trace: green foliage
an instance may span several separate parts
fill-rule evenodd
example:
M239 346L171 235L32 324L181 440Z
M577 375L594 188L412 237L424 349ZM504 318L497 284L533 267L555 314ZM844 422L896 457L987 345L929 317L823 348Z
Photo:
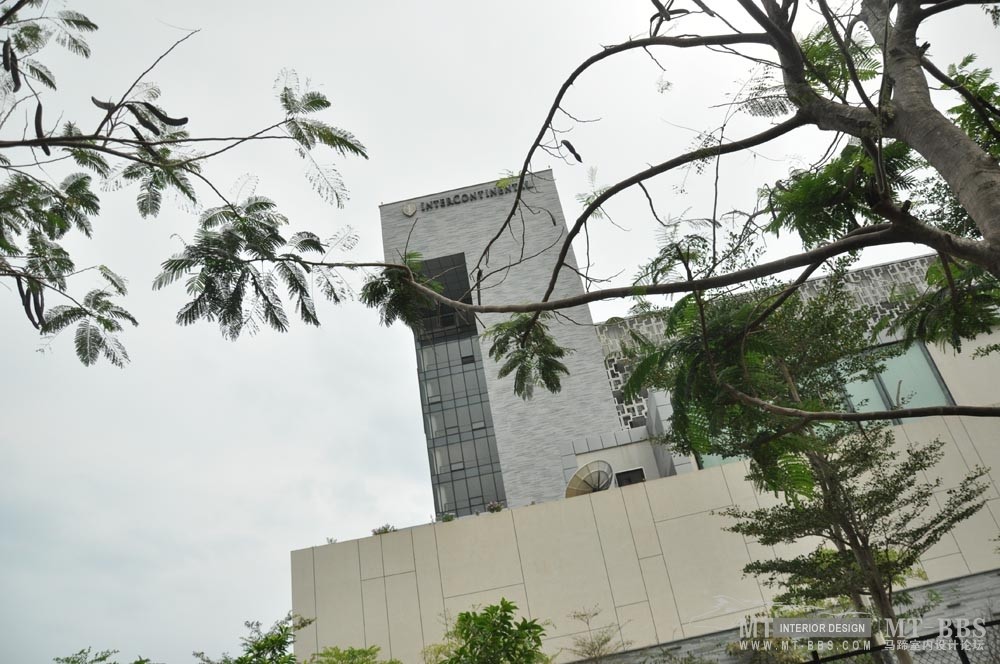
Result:
M632 373L624 388L627 396L649 388L670 391L673 408L668 443L686 453L749 458L760 472L755 476L762 488L809 495L814 479L802 454L815 445L815 432L807 428L795 428L796 418L778 416L741 401L731 390L777 405L809 411L842 410L846 407L844 386L851 381L868 379L881 369L882 360L899 349L868 350L873 336L869 311L859 307L844 287L841 272L830 278L823 290L806 301L793 295L768 316L762 316L783 292L783 288L765 288L753 293L724 293L685 296L669 309L652 314L664 318L665 340L650 340L635 334L627 351L632 360Z
M276 622L268 629L264 630L260 622L249 621L245 623L249 635L241 638L241 652L235 656L224 654L218 659L211 658L202 652L192 653L199 664L298 664L292 649L295 639L295 633L310 624L313 620L301 618L290 614ZM53 660L57 664L118 664L114 657L118 651L108 650L94 652L91 648L85 648L67 657L58 657ZM373 659L317 660L319 664L383 664ZM131 664L152 664L152 660L140 656ZM390 660L384 664L400 664L395 660ZM358 652L365 653L372 649Z
M930 265L926 273L927 291L910 300L907 308L899 315L883 319L879 324L879 329L886 328L890 331L901 333L907 344L917 340L933 342L943 346L947 344L960 351L963 341L988 333L1000 325L1000 281L980 266L957 260L943 262L939 259Z
M831 241L868 224L882 220L871 208L876 179L876 163L859 145L851 144L844 148L838 157L817 168L794 173L786 180L762 191L772 218L767 230L776 234L785 229L796 232L805 246L809 248ZM882 150L883 166L887 180L894 190L909 190L918 183L912 172L920 162L906 144L900 141L886 143Z
M402 258L403 267L390 266L383 269L380 274L368 278L361 290L359 299L365 305L379 310L381 323L387 326L399 320L416 332L422 330L424 317L437 305L432 298L414 287L414 279L422 286L441 293L442 286L437 282L422 276L421 254L414 252L407 252Z
M372 530L372 535L379 535L391 533L397 531L396 527L390 524L385 524Z
M310 624L312 620L290 615L276 622L268 629L264 631L260 622L250 621L245 623L249 634L241 639L241 653L235 656L224 654L219 659L213 659L200 652L193 653L199 664L298 664L292 649L295 639L295 633Z
M532 398L535 385L540 386L555 394L561 390L561 376L569 374L568 370L561 360L572 350L559 346L548 330L547 321L553 319L549 311L536 314L515 314L507 321L494 325L482 335L491 340L489 355L501 365L498 374L501 379L514 373L514 393L527 401Z
M162 264L163 270L153 283L154 289L161 289L185 275L187 292L193 298L177 313L177 322L185 326L201 320L217 322L225 338L236 340L245 329L253 333L263 324L283 333L290 324L277 288L283 284L301 319L306 324L319 325L314 299L314 290L335 303L343 298L340 276L328 266L313 264L307 257L311 254L324 255L330 247L311 232L298 232L286 238L280 231L288 222L271 199L253 195L244 201L209 209L202 214L194 241Z
M806 79L817 92L832 94L839 98L846 96L850 85L849 71L844 57L829 28L825 26L801 39L800 45L803 57L809 64L806 69ZM854 63L855 71L860 81L868 81L876 78L880 71L880 55L878 50L870 39L856 34L854 39L849 43L848 52Z
M454 646L445 658L439 661L443 664L542 664L550 661L541 651L544 628L535 621L523 618L519 621L515 620L516 604L502 598L499 604L488 606L481 611L462 612L458 615L448 637L454 641Z
M53 661L57 664L118 664L114 657L119 652L114 650L109 650L94 652L89 647L79 651L72 655L65 657L56 657ZM151 664L151 660L139 656L132 664Z
M329 200L340 205L347 194L335 170L317 163L312 153L323 147L340 157L367 156L365 148L353 135L314 116L331 105L324 95L300 86L293 72L285 72L278 96L283 119L269 128L244 136L228 131L234 138L192 137L185 129L187 117L174 117L156 104L159 88L139 78L116 101L92 100L101 113L93 120L98 129L86 134L79 128L92 122L65 121L54 127L46 125L48 99L42 90L56 88L56 77L38 60L52 42L85 59L91 54L85 36L99 27L82 13L33 1L23 4L0 24L0 41L5 41L3 76L8 76L10 111L24 101L35 109L35 133L27 137L9 112L0 119L0 127L16 131L4 141L4 150L40 151L38 163L14 166L6 155L0 155L0 278L14 282L28 321L43 334L52 336L74 324L77 356L88 366L103 358L120 367L129 360L118 334L124 322L137 322L114 298L125 296L124 280L104 265L78 269L68 250L74 234L90 238L100 211L100 201L92 186L95 176L106 190L134 186L139 217L157 217L169 193L192 207L200 207L204 195L218 198L222 204L201 214L195 241L167 262L154 287L159 288L186 275L191 300L177 316L181 325L200 320L216 321L228 339L263 323L280 331L289 327L277 286L284 286L302 321L318 325L312 291L336 302L347 295L343 280L331 265L314 265L305 259L304 253L325 254L348 244L322 242L313 233L299 232L286 239L278 230L287 223L272 200L254 195L234 204L203 173L202 164L213 156L252 139L281 138L293 143L307 163L309 180ZM50 178L44 164L68 158L86 172L72 173L59 182ZM99 275L100 285L80 297L70 292L70 286L87 274ZM200 153L194 147L216 143L214 152ZM46 308L46 297L65 301L58 306Z
M298 153L308 164L307 178L316 192L325 200L342 208L347 199L347 190L337 170L331 166L320 165L311 157L311 151L318 146L328 147L341 157L356 156L368 159L366 148L349 132L309 116L314 113L329 108L330 101L321 93L307 90L301 93L297 74L285 69L275 82L278 100L287 117L282 129L299 145Z
M903 451L896 446L892 432L883 427L860 428L845 423L825 426L822 438L818 437L807 457L817 480L814 493L773 507L748 510L733 506L721 512L737 521L730 529L767 546L793 543L810 536L824 540L815 550L795 557L753 561L743 571L762 577L766 584L784 589L775 599L781 603L812 604L825 600L861 594L872 596L884 618L887 607L878 605L879 596L892 598L893 589L902 586L908 578L922 578L919 558L960 522L975 514L985 503L983 494L989 486L982 479L987 470L976 467L955 487L946 492L939 508L934 494L941 489L941 479L923 480L943 457L943 442L911 443ZM751 469L751 479L762 471L755 467Z
M357 648L351 647L344 649L336 647L327 647L309 659L309 664L401 664L400 660L394 659L382 660L377 657L380 650L379 646L372 646L368 648Z
M599 608L595 606L570 613L568 617L584 625L586 631L573 637L570 652L579 658L595 664L600 664L613 654L626 650L631 646L631 642L623 639L620 628L618 624L607 624L602 626L595 624L601 612Z
M959 104L947 110L955 123L989 154L995 157L1000 157L1000 141L997 137L996 132L1000 123L1000 113L995 112L1000 106L1000 86L992 77L992 68L971 68L976 59L975 54L969 54L957 65L949 65L947 73L950 78L977 98L980 106L994 111L992 116L988 113L982 113L971 103L965 99Z

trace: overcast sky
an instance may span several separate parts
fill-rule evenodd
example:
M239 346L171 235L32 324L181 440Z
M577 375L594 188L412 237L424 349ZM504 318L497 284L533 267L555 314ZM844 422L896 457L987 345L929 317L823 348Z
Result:
M356 304L321 307L324 326L225 342L211 325L177 328L172 319L185 297L181 288L150 292L159 262L181 246L174 234L191 237L192 212L169 203L157 220L140 220L127 190L106 193L94 240L73 245L79 266L106 263L126 276L133 290L126 303L142 324L124 337L134 362L125 369L80 366L67 335L39 353L40 343L7 291L3 297L0 426L0 662L45 662L87 646L121 649L123 662L142 654L160 662L190 662L192 650L235 651L244 619L275 620L290 608L289 550L358 537L384 522L404 526L428 522L433 511L410 332L379 327L376 314ZM350 258L380 259L378 204L492 179L519 166L561 80L586 56L645 30L651 8L647 1L319 2L82 0L71 5L100 24L89 62L54 53L45 57L61 87L45 97L47 112L91 126L99 119L88 97L114 98L188 27L202 30L168 57L150 78L163 88L162 106L175 115L187 115L196 135L225 135L251 131L280 117L270 86L281 67L295 68L334 100L326 119L355 133L367 145L372 159L337 162L353 197L343 211L324 204L305 183L302 163L291 150L272 145L247 146L208 166L208 174L226 190L247 171L259 177L258 192L274 197L295 225L328 236L349 224L362 238ZM746 62L718 54L660 52L664 73L642 52L601 66L574 86L566 106L578 118L603 118L570 134L586 165L541 156L532 166L554 169L567 217L578 211L588 165L598 165L598 184L608 184L694 145L699 131L719 124L727 101L749 77ZM792 139L723 161L721 209L751 207L755 188L817 158L823 142L805 131ZM623 231L605 223L591 232L596 272L626 280L655 246L656 234L639 196L628 196L608 209ZM996 36L972 10L928 33L932 55L942 66L975 49L992 65L1000 59ZM711 189L692 171L659 181L654 190L662 214L705 214ZM729 134L735 138L763 125L742 117L732 121ZM622 304L595 306L596 319L625 312Z

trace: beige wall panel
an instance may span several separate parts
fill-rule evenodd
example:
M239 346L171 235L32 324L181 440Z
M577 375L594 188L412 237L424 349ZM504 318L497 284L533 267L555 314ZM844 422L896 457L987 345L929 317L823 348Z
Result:
M727 519L717 515L697 514L657 523L660 540L681 620L685 625L689 622L707 619L714 616L744 610L761 605L764 601L755 579L744 578L740 572L750 559L743 536L721 530Z
M357 540L358 544L360 557L361 579L369 579L384 576L384 572L382 554L382 536L373 536Z
M548 630L551 637L563 636L570 622L567 617L570 612L598 607L601 611L593 626L605 625L614 620L614 605L591 503L587 496L573 499L551 502L514 511L514 520L526 588L532 616L554 620L555 625Z
M415 573L409 572L386 577L385 586L388 609L388 622L392 657L407 663L420 661L420 654L424 646L422 632L416 577Z
M512 509L494 514L482 514L476 517L469 517L435 525L442 577L443 595L449 597L517 584L523 581L513 525ZM489 555L489 564L484 564L484 558Z
M646 490L648 482L628 486L619 490L623 499L632 533L638 557L643 558L661 554L658 537L652 515Z
M669 477L664 480L645 483L653 517L656 522L711 510L731 504L730 498L721 467L714 467L701 471Z
M753 509L758 506L757 493L751 483L745 479L748 472L748 461L736 461L720 466L733 503L747 509Z
M676 607L672 585L662 556L641 559L640 564L649 597L649 604L658 641L664 642L684 637Z
M950 533L946 533L936 544L929 549L921 559L924 561L960 553L960 550L954 536Z
M978 448L971 439L970 434L960 417L950 417L948 418L941 418L944 422L950 437L954 442L963 459L970 470L978 466L982 466L988 469L992 468L991 464L986 463ZM988 501L1000 497L993 479L998 476L994 474L986 478L991 485L984 496ZM1000 423L993 419L996 428L1000 430ZM1000 465L996 465L998 472L1000 472ZM994 443L1000 442L994 438ZM947 488L947 481L944 486Z
M358 542L354 541L317 547L313 550L317 580L316 587L316 597L318 620L318 638L320 646L361 647L364 641L365 626L363 622L362 595Z
M626 513L624 501L620 491L606 491L590 495L609 579L614 605L619 606L646 600L646 593L628 519Z
M975 348L993 343L1000 343L1000 332L994 332L987 335L983 335L967 345L967 350L961 354L957 354L952 350L942 350L935 346L928 346L928 350L934 361L944 381L956 402L965 405L991 405L997 403L997 357L993 356L977 359L972 359L972 352Z
M458 614L465 611L478 610L490 605L498 604L502 598L514 603L517 607L516 616L518 620L523 617L529 619L533 616L529 615L527 596L523 584L517 584L511 586L451 597L445 599L445 610L449 620L453 620ZM544 616L539 618L545 620Z
M417 585L420 607L420 615L423 631L424 643L429 644L441 641L445 630L444 603L443 599L435 533L435 528L432 524L411 529Z
M291 551L292 599L292 610L294 614L307 618L316 618L315 605L315 581L313 571L313 548ZM303 660L315 654L317 646L317 622L313 622L303 630L297 632L294 650L297 657Z
M414 562L412 540L412 527L404 530L386 534L381 537L383 563L385 576L414 571Z
M366 648L374 645L379 646L382 653L388 654L390 650L390 643L384 578L362 580L363 613L365 628Z
M942 417L929 417L906 422L901 427L908 439L916 444L922 444L937 438L944 442L943 452L944 456L934 468L925 472L929 482L939 477L943 480L942 488L957 486L968 473L972 464L968 464L951 432ZM970 444L967 451L974 454ZM956 433L962 433L959 426Z
M572 652L574 644L572 635L559 637L543 639L542 650L545 654L552 658L555 664L560 664L578 661L579 657Z
M991 469L990 475L995 490L1000 488L1000 425L992 418L981 418L963 417L959 419L963 429L969 434L977 453L977 458L987 467Z
M1000 554L996 553L997 544L995 540L1000 530L993 516L993 512L1000 513L1000 501L993 500L988 502L984 508L967 520L957 525L952 531L971 573L986 571L1000 567Z
M745 616L757 613L762 606L726 614L721 614L716 616L684 624L685 636L688 638L705 634L726 630L731 630L737 628L744 619ZM734 636L733 641L738 640L738 637Z
M969 574L969 569L961 553L953 555L922 561L922 565L928 577L928 582L932 583L962 576Z
M624 606L617 607L617 614L626 649L635 649L658 644L657 637L649 602L641 602Z

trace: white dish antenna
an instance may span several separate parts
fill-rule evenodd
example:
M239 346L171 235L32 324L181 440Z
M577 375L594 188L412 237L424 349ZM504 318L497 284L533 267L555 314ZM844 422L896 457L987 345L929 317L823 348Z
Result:
M608 489L613 483L613 470L610 464L601 460L596 460L588 463L579 469L569 481L565 493L565 498L588 494Z

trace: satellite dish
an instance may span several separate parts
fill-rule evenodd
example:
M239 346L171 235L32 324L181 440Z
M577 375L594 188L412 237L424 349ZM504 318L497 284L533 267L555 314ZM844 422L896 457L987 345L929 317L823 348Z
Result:
M613 483L613 470L610 464L604 461L598 460L588 463L579 469L569 481L565 493L566 498L587 494L608 489Z

